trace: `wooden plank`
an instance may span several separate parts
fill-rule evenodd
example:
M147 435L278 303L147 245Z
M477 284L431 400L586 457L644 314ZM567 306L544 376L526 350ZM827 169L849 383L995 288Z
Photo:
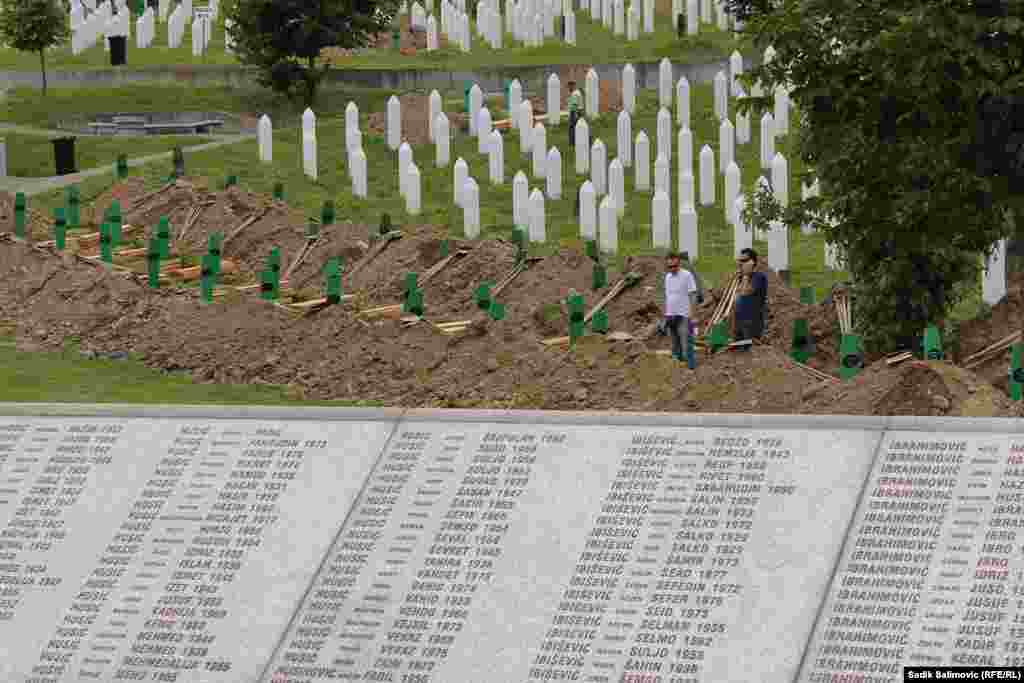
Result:
M272 208L272 205L268 205L260 211L254 213L241 224L225 237L221 247L223 253L230 241L231 241L244 230L258 221L268 214Z
M525 264L519 264L499 283L491 293L492 297L496 297L502 293L518 276L520 274L526 270Z
M357 273L378 255L394 240L402 237L401 231L393 230L380 238L380 239L359 262L354 265L351 271L347 274L349 279Z
M961 365L965 367L973 362L985 359L990 355L1001 353L1013 344L1021 341L1022 331L1017 331L1005 337L964 359Z
M419 285L424 285L432 279L436 274L440 272L454 260L466 255L471 251L468 249L459 249L432 266L427 270L419 281Z

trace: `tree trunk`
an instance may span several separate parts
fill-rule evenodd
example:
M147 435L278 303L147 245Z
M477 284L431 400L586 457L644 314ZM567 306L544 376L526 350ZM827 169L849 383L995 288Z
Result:
M306 82L306 95L307 107L312 108L315 102L318 90L318 86L320 78L320 74L316 68L314 56L308 59L308 64Z
M42 77L42 87L44 98L47 93L46 64L45 63L45 49L40 50L41 69Z

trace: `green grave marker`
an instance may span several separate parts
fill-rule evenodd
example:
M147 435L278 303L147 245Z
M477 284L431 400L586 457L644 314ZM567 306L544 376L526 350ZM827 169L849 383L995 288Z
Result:
M498 321L503 320L505 316L505 305L496 301L492 301L488 312L493 321Z
M334 201L330 200L326 200L323 205L321 215L321 224L324 226L329 226L334 224L336 218Z
M214 255L212 253L202 256L200 291L200 299L201 303L210 304L213 299L213 292L219 265L218 261Z
M26 227L27 205L26 197L24 193L18 192L15 197L15 237L19 239L26 239Z
M713 352L717 352L729 344L729 336L726 321L722 321L713 326L710 331L710 336L708 342L709 349Z
M400 32L396 30L392 32L391 36L392 40L392 48L396 50L400 50Z
M156 236L158 240L159 254L161 259L169 258L170 253L169 246L170 246L171 234L169 220L166 216L161 216L158 223Z
M65 189L66 216L68 228L77 230L80 226L80 193L77 186L73 185Z
M124 180L128 175L128 170L127 155L123 154L119 154L115 166L115 175L120 180Z
M281 261L280 249L277 247L272 248L268 257L267 268L275 273L279 273Z
M122 219L121 206L119 200L114 200L109 208L109 215L108 219L111 225L111 233L112 243L115 248L122 242Z
M148 284L150 288L159 288L160 264L164 246L164 242L158 237L154 237L149 240L147 254Z
M464 98L463 102L464 108L464 112L468 114L470 110L470 93L473 84L472 81L464 81Z
M284 186L282 182L275 182L273 190L273 196L274 200L279 201L284 201L285 199Z
M418 275L414 272L407 272L404 279L403 288L403 296L407 296L412 292L416 291L418 287L417 286Z
M392 230L392 226L390 216L388 213L383 213L381 219L379 233L380 235L384 235L388 233Z
M569 309L569 330L570 346L575 346L577 339L584 335L584 301L583 296L572 291L566 301Z
M67 228L65 214L65 209L62 207L56 207L54 210L54 237L57 251L62 251L65 249L66 239L66 230Z
M605 267L599 263L593 263L592 282L592 289L596 291L606 286L607 284L607 273Z
M110 222L103 222L100 227L100 244L101 260L108 265L112 263L113 244L112 229Z
M223 233L211 233L208 238L208 251L207 255L209 258L210 267L214 275L221 273L221 258L222 256L221 249L223 241Z
M585 240L585 252L588 258L596 262L599 261L600 257L596 240Z
M591 319L591 330L596 333L607 333L609 325L607 310L600 310L595 313Z
M925 331L923 346L924 346L924 358L928 360L941 360L944 358L941 346L941 339L939 331L937 327L933 325L929 325Z
M275 274L272 270L262 270L260 273L260 299L272 301L276 300L275 291L276 287Z
M1011 399L1015 401L1021 401L1024 394L1024 344L1018 343L1011 346L1011 365L1009 373L1009 391Z
M510 116L514 116L514 114L511 110L511 81L508 79L504 79L504 85L503 89L504 93L506 106L506 110Z
M418 289L414 289L407 294L403 307L403 311L418 316L423 316L423 295L422 291Z
M841 379L846 380L855 376L864 368L864 357L861 348L861 343L859 335L848 334L842 336L840 346L840 375Z
M478 308L482 310L489 310L492 304L491 288L492 283L488 282L484 282L479 285L475 291L475 298Z
M325 282L326 298L328 303L333 305L340 303L341 293L341 266L339 257L333 257L328 260L325 266Z
M182 178L185 174L185 161L182 148L180 146L173 149L173 167L172 178Z
M815 291L813 287L806 286L800 288L800 302L804 305L814 305L815 301Z
M519 226L513 227L511 240L517 248L516 259L517 264L524 262L528 254L528 242L526 230Z
M319 236L320 228L319 224L316 219L310 218L307 225L305 236L307 240L311 240L315 239Z
M449 256L450 250L450 243L449 239L445 239L440 242L440 258L445 258Z
M238 176L234 174L230 174L225 179L225 188L230 187L236 186L238 183Z
M791 350L791 358L800 363L806 363L814 351L813 340L809 332L808 323L806 319L799 319L794 320L793 331L793 338Z

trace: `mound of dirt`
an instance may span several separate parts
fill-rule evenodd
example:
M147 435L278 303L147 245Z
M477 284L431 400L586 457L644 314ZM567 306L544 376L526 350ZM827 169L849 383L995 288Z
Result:
M29 199L27 213L27 231L30 239L34 242L42 241L53 238L53 220L44 213L33 208L31 199ZM15 227L14 214L14 207L15 195L7 193L0 192L0 234L7 233L13 235Z
M120 204L124 224L133 224L130 213L132 204L149 192L144 181L141 177L129 177L123 181L116 183L87 204L83 202L81 209L81 218L82 226L97 231L103 220L103 215L116 199Z
M1008 274L1006 297L992 308L990 313L984 317L964 322L960 327L960 352L956 360L960 362L965 358L1018 331L1024 330L1024 273ZM1004 392L1008 391L1008 373L1010 358L1009 349L974 369L978 374Z
M978 417L982 416L1005 417L1020 415L1020 406L1015 406L1007 397L978 375L941 361L909 361L894 367L888 367L883 359L870 365L849 382L817 386L806 394L800 412L810 414L899 415L923 415L961 417Z

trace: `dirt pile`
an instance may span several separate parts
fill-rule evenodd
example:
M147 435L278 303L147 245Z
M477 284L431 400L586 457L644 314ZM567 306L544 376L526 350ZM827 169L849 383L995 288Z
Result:
M989 313L976 319L962 323L960 327L960 350L958 362L974 353L978 352L1013 333L1024 330L1024 273L1014 273L1007 276L1007 296L993 307ZM1004 392L1008 391L1008 373L1011 354L1009 349L973 369L975 372Z
M27 232L33 241L42 241L53 238L53 219L32 207L30 198L28 204ZM15 195L7 193L0 192L0 234L7 233L13 235L15 227L14 212Z
M883 359L871 364L849 382L827 385L817 385L805 393L805 401L800 412L810 414L899 415L921 415L963 417L995 416L1002 417L1022 415L1021 406L1013 404L1006 396L978 375L941 361L910 361L890 368Z

